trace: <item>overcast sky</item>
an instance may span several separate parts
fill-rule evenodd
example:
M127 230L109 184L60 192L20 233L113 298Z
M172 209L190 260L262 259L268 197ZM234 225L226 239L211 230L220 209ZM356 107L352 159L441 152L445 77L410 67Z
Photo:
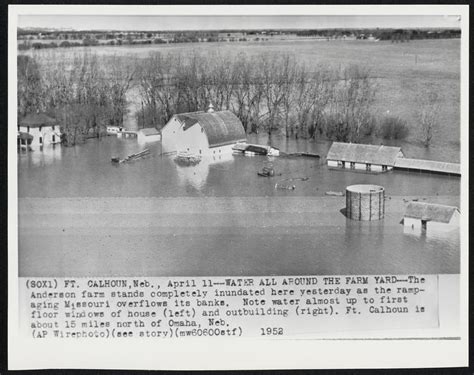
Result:
M99 15L19 15L18 20L18 27L69 28L77 30L185 30L236 29L303 28L307 29L324 28L408 28L447 27L454 28L460 26L459 17L455 15L435 16L431 15L415 16L359 16L292 16L214 16L127 16L113 15L109 16Z

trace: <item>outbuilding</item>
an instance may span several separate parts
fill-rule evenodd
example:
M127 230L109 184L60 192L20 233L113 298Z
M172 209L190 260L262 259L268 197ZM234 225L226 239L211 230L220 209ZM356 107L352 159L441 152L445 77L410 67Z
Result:
M108 126L107 127L107 134L110 135L116 135L124 130L124 128L122 126L110 125Z
M22 133L26 133L33 137L30 144L32 148L39 146L40 147L45 146L43 145L57 144L61 142L61 135L60 128L55 119L54 119L43 113L30 113L19 120L18 131Z
M412 201L408 203L403 221L404 226L416 230L424 229L428 231L445 231L454 229L459 227L460 219L460 212L457 207L430 203Z
M137 133L137 140L139 143L143 143L154 142L159 141L161 138L160 133L157 129L153 127L154 128L148 128L140 129Z
M396 147L380 145L355 144L350 143L334 142L329 150L326 158L328 167L335 168L355 170L360 170L374 172L383 172L394 169L393 168L397 159L405 157L400 147Z
M232 147L238 142L246 141L246 134L243 125L236 115L227 110L214 112L211 105L207 112L193 112L174 115L164 127L161 132L162 136L162 147L164 153L185 152L198 155L218 155L224 153L232 153Z

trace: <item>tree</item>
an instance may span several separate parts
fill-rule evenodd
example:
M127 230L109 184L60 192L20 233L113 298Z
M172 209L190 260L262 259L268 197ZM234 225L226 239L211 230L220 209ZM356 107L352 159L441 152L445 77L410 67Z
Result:
M36 59L27 55L18 55L17 60L17 86L18 108L18 113L23 116L31 112L43 111L45 107L43 99L43 84L38 63L37 63Z
M273 131L279 129L279 119L281 107L285 94L285 87L287 78L285 68L285 57L279 59L277 56L263 55L260 58L259 71L261 86L262 84L263 98L266 111L265 129L270 137L272 135Z
M420 122L421 135L422 141L425 147L429 147L432 142L433 137L436 131L438 124L438 118L440 110L440 105L439 96L437 92L432 88L424 90L420 96L419 100L418 112L417 116Z
M370 76L369 71L358 66L355 65L345 68L334 87L334 95L330 104L331 109L328 126L326 130L329 137L339 141L348 142L359 142L362 137L370 134L373 130L373 117L371 113L371 106L375 97L375 86Z

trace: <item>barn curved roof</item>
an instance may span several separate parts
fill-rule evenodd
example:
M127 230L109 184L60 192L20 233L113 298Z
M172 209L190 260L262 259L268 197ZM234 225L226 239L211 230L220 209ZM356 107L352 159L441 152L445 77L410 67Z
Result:
M179 121L184 124L184 131L198 123L204 130L207 136L209 144L209 147L215 147L240 141L246 140L246 136L244 128L238 117L230 111L226 110L225 111L213 112L195 112L176 115Z

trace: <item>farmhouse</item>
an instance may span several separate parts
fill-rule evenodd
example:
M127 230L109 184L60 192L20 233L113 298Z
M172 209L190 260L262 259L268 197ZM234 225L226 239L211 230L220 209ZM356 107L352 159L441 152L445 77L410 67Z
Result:
M406 227L418 230L423 229L430 231L445 231L454 229L459 227L460 216L460 212L457 207L421 202L415 202L413 201L408 204L403 220L404 227Z
M146 128L142 129L137 132L137 140L139 143L143 143L154 142L159 141L161 137L160 133L157 129L153 127L154 128Z
M45 145L56 144L61 142L61 133L59 127L54 119L43 113L31 113L19 120L18 131L22 133L26 133L32 136L31 147L41 147Z
M238 142L247 140L244 128L240 120L230 111L224 111L214 112L211 105L208 112L198 112L186 113L174 115L162 129L162 147L164 153L185 152L198 155L218 155L224 153L232 153L232 146Z
M377 172L382 172L392 170L398 157L403 158L404 156L400 147L394 147L378 145L354 144L350 143L333 142L333 143L326 157L328 166L334 168L370 171Z

